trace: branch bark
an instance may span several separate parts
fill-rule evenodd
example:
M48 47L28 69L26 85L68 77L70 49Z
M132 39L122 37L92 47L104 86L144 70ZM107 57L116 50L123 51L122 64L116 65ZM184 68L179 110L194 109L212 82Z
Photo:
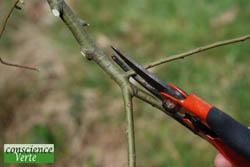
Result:
M127 79L122 75L122 71L116 67L109 57L102 50L98 48L88 34L85 26L82 26L82 20L76 16L67 4L62 0L47 0L54 14L58 12L60 17L70 30L80 45L82 54L86 55L87 60L92 60L96 62L117 84L122 87L126 87L130 85Z
M134 126L133 113L133 109L132 96L130 90L126 88L123 88L122 92L123 92L124 107L126 112L127 121L128 125L127 129L128 153L128 166L131 167L135 167L136 165L136 159L135 142L135 137Z
M160 100L144 91L145 90L142 90L136 87L135 89L134 87L133 96L145 102L158 109L164 112L165 112L164 108L162 106L162 102Z
M110 57L105 54L102 50L98 48L88 34L86 30L86 22L76 16L71 9L64 0L47 0L52 10L53 15L61 18L70 30L80 45L81 49L81 53L89 60L95 61L97 65L103 69L111 78L113 80L119 85L122 91L124 102L127 119L127 127L128 149L128 167L136 167L135 145L134 128L132 108L132 95L133 91L132 87L127 78L124 74L124 72L119 69L114 63Z

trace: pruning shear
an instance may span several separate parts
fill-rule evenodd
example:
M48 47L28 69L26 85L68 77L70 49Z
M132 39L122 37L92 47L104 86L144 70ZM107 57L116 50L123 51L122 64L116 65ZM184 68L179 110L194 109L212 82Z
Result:
M136 81L155 96L162 101L162 105L164 109L166 114L170 116L197 135L204 139L210 143L228 160L236 167L250 167L250 130L245 126L240 123L227 114L223 112L217 108L209 104L205 101L193 94L188 94L181 89L173 85L165 83L137 63L130 57L113 47L112 48L127 65L124 64L119 58L112 54L112 59L126 72L130 70L130 68L135 71L135 75L132 76Z

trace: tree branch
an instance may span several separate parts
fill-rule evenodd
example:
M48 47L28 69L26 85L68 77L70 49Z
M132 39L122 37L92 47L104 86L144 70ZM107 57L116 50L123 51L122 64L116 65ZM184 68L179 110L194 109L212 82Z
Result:
M162 106L162 102L153 96L149 94L143 90L142 90L138 88L134 89L133 97L134 96L139 99L145 102L158 109L164 112L164 113L166 112Z
M9 63L5 62L0 56L0 62L5 65L14 67L23 68L24 69L31 70L39 72L39 69L38 69L31 67L25 66L14 64Z
M1 28L0 33L0 40L1 38L6 26L9 19L9 18L13 12L15 8L16 8L19 1L20 0L16 0L11 7L11 8L8 13L7 16L6 16ZM5 62L0 56L0 63L1 63L8 66L16 67L26 69L28 70L39 71L38 69L31 67L19 65Z
M120 74L124 73L120 70L120 69L116 67L110 58L100 49L99 49L93 41L88 34L86 30L86 26L83 26L82 23L83 21L75 15L68 5L62 0L47 0L52 10L54 15L57 16L56 14L59 12L59 16L71 31L74 36L80 45L81 49L81 53L89 60L92 60L96 62L120 87L124 87L129 86L129 82L128 82L127 78Z
M207 50L222 46L244 41L250 39L250 35L247 35L242 37L236 38L229 40L217 42L209 45L203 46L199 48L183 53L173 56L160 60L146 66L145 68L148 69L152 68L157 66L174 60L181 59L185 58L185 57L193 55Z
M123 94L124 106L126 113L127 121L128 125L127 129L128 147L128 166L131 167L135 167L136 165L136 159L135 142L135 135L134 128L133 111L133 106L131 93L129 89L125 88L122 90Z
M131 96L133 91L128 79L124 74L114 63L110 57L105 54L102 50L98 48L88 34L86 30L86 23L75 15L71 9L64 0L47 0L52 10L53 16L60 17L70 30L80 45L81 49L81 53L89 60L92 60L96 62L98 66L102 68L111 78L113 80L119 85L122 90L125 107L125 112L126 110L128 129L127 127L128 145L128 157L129 167L135 167L136 165L135 149L134 130L133 118L132 109L132 101Z
M11 8L8 13L7 16L6 16L0 31L0 40L1 38L1 37L4 31L10 16L11 16L11 15L16 7L17 3L18 5L19 0L15 0L15 1L11 7Z

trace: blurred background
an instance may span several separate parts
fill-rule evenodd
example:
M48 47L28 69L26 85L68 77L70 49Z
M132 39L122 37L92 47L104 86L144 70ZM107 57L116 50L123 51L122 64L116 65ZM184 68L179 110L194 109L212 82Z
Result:
M53 17L45 0L25 1L21 11L15 10L9 21L0 43L0 55L5 61L39 68L41 72L36 72L0 65L0 153L4 143L54 143L56 149L54 166L97 167L127 167L126 120L120 90L116 84L93 62L86 61L80 54L80 48L72 35L60 19ZM245 35L250 33L250 1L242 0L196 0L192 1L182 0L129 0L125 1L107 0L67 0L78 16L87 21L91 25L87 29L96 42L106 53L111 54L110 45L114 45L143 64L147 64L153 61L190 50L217 41L229 39ZM222 47L180 60L175 61L153 69L154 73L166 82L179 86L188 92L192 92L231 115L245 125L250 125L250 41ZM134 115L136 135L137 167L212 167L214 158L217 152L211 145L194 135L161 112L135 99ZM13 1L2 1L0 3L0 19L1 25ZM3 156L0 156L1 166L7 166L3 162Z

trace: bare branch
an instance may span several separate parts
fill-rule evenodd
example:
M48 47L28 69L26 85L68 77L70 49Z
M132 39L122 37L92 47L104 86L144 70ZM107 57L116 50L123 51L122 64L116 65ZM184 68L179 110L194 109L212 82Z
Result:
M18 5L19 0L15 0L15 1L11 7L11 8L8 13L7 16L6 16L1 28L0 35L0 40L1 38L1 37L4 31L10 16L11 16L11 15L16 7L17 3Z
M77 17L71 9L66 3L65 1L61 0L47 0L51 8L53 15L57 17L59 16L68 27L69 28L80 45L81 49L81 54L89 60L93 60L99 66L119 85L122 90L125 107L127 118L127 123L128 129L127 127L128 145L128 159L129 167L136 167L135 145L134 128L132 108L132 91L131 87L132 87L128 81L128 79L124 74L114 63L102 50L98 48L87 32L85 24L83 25L84 21Z
M0 40L1 38L6 26L9 19L9 18L13 12L15 8L16 8L19 1L20 0L16 0L11 7L11 8L8 13L7 16L6 16L1 28L0 33ZM0 56L0 63L4 64L5 65L14 67L26 69L28 70L39 71L38 69L31 67L25 66L14 64L9 63L5 62Z
M21 68L29 70L31 70L39 72L39 70L35 68L31 67L25 66L14 64L9 63L5 62L0 56L0 62L5 65L15 67Z
M183 53L160 60L146 66L146 69L149 69L162 64L175 60L180 59L186 58L185 57L193 55L207 50L222 46L236 43L245 41L246 40L250 39L250 35L247 35L242 37L236 38L229 40L217 42L209 45L203 46L199 48Z
M135 142L135 135L134 128L133 111L133 106L131 93L129 89L128 88L124 88L122 92L123 94L124 107L126 112L127 122L127 129L128 147L128 166L131 167L136 167L136 159Z
M133 90L133 96L134 96L139 99L145 102L158 109L164 112L165 114L165 111L163 107L162 106L162 102L153 96L149 94L143 90L137 87Z

